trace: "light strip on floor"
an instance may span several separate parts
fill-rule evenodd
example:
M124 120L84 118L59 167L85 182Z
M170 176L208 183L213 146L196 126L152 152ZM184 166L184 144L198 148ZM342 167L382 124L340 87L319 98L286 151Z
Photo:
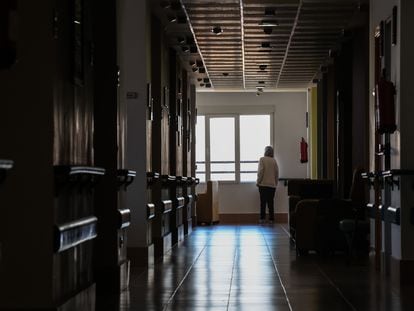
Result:
M194 266L206 248L206 246L205 244L203 248L200 252L186 272L184 276L178 285L173 292L164 306L163 311L167 311L170 305L174 299L177 293L182 286L184 282L185 281L192 270ZM176 247L178 247L177 244Z
M263 233L263 231L261 231L263 236L263 238L266 244L267 249L271 257L274 268L280 283L286 299L288 306L290 311L293 311L290 301L288 297L286 289L283 283L278 269L274 258L268 243Z

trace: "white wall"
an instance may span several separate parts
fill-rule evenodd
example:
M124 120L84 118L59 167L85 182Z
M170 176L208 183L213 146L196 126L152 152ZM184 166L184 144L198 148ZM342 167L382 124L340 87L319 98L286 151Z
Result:
M118 14L119 32L118 53L121 76L121 81L119 93L120 101L126 105L127 114L126 141L126 167L136 171L137 175L134 182L129 186L127 194L127 206L131 208L131 225L128 231L128 247L147 247L146 216L146 107L146 94L148 62L149 56L147 52L147 40L148 10L147 1L122 0L118 2L119 8ZM128 99L127 92L137 92L138 98Z
M274 123L273 144L275 148L275 156L278 162L280 171L280 177L291 178L302 178L307 177L308 165L300 163L299 143L302 136L307 140L307 130L305 122L307 107L307 92L283 92L263 93L257 97L255 92L197 92L197 104L198 114L209 113L225 114L236 113L272 112ZM225 214L240 213L246 214L259 212L259 197L257 188L254 183L244 183L238 184L220 183L220 212ZM277 189L275 207L275 213L284 213L288 212L287 190L282 181ZM201 184L197 190L201 193L204 189Z

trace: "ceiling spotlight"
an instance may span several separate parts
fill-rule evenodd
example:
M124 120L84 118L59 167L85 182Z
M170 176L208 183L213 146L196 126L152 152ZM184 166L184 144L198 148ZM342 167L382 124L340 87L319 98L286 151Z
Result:
M168 15L167 18L170 23L178 22L177 21L177 17L174 15Z
M194 72L198 72L199 68L198 70L198 67L193 67L192 70Z
M200 86L203 87L206 85L204 83L200 83Z
M199 73L205 73L206 72L204 67L200 67L199 69Z
M184 44L186 41L184 37L177 37L177 40L179 44Z
M197 78L197 81L200 82L202 81L202 78Z
M196 66L199 67L203 67L203 62L200 60L196 60Z
M263 64L261 65L259 65L260 70L265 70L267 67L267 65Z
M188 53L190 50L191 49L187 46L182 46L182 48L181 48L184 53Z
M219 26L216 26L212 28L211 31L213 34L217 35L221 35L223 33L223 29Z
M189 60L189 65L192 67L197 67L196 64L196 62L192 60L190 62Z
M273 30L271 27L264 27L263 29L264 33L268 35L272 34Z
M260 26L267 27L278 27L279 25L278 21L276 20L262 20L259 24Z
M211 86L211 83L208 83L204 86L207 88L211 88L212 84Z
M209 83L210 82L209 78L205 78L203 79L204 83Z
M338 56L338 52L336 50L332 49L330 49L329 52L329 56L330 58L334 58Z
M270 48L271 46L270 42L262 42L261 45L262 48Z
M259 84L265 84L265 81L258 81Z
M228 75L229 77L229 73L227 72L223 72L223 74L222 72L223 76L227 77Z

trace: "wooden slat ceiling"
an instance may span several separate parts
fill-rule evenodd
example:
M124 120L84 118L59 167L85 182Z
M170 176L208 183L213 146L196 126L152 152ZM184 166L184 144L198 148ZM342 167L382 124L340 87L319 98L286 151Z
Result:
M180 4L189 22L189 26L195 38L194 40L212 87L216 89L255 89L259 87L267 89L288 88L307 88L328 57L330 50L335 48L344 31L358 8L358 1L348 0L190 0L180 0ZM213 27L218 27L222 29L222 33L217 35L212 32ZM263 27L263 23L274 23L274 26ZM264 28L270 31L265 33Z

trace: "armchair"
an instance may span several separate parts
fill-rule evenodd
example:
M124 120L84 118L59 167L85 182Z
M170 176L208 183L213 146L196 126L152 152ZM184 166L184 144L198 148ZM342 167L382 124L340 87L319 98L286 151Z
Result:
M210 224L219 222L219 190L218 181L207 181L206 186L206 192L197 194L196 210L197 214L197 223L205 223Z
M296 212L296 208L299 202L306 199L310 199L308 202L310 207L315 205L314 200L318 200L322 198L332 198L333 192L333 180L322 180L300 179L290 179L288 182L289 210L289 227L292 240L295 240L296 234L296 229L297 225L296 222L297 218ZM307 205L303 203L300 206L299 210L300 210ZM298 213L305 213L311 211L301 211ZM305 218L306 221L306 216L304 214Z
M349 248L344 232L340 228L340 222L344 219L354 219L365 205L365 186L360 176L362 170L356 169L354 172L350 195L348 199L329 198L311 199L302 200L298 202L292 215L292 222L297 253L298 255L305 254L310 250L314 250L324 253L338 250L345 251Z

